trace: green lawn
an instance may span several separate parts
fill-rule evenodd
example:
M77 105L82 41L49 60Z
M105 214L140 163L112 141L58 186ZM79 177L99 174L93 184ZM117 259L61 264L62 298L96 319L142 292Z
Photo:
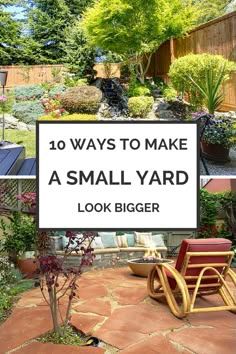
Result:
M36 155L36 136L35 132L29 131L22 131L10 129L6 129L5 134L5 140L24 146L26 150L26 157L35 157ZM0 130L0 135L1 133L1 128Z

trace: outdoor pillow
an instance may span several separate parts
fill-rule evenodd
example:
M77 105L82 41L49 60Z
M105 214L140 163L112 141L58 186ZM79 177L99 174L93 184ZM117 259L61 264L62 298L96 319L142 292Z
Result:
M135 245L135 238L134 234L130 234L126 233L125 235L127 239L128 247L134 247Z
M118 246L116 239L116 233L114 232L98 232L98 234L101 238L104 248L117 248Z
M67 247L69 240L69 238L65 236L63 236L62 239L63 249ZM69 249L74 249L76 245L77 244L70 244ZM84 236L80 233L78 233L77 236Z
M150 245L154 247L165 247L165 244L163 239L163 235L161 234L155 234L157 235L152 235L150 239L150 243L151 243Z
M97 236L93 239L93 240L91 244L91 248L95 249L99 249L100 248L104 249L104 245L103 245L101 237Z
M150 242L152 234L150 233L145 233L135 232L135 240L137 245L145 247L149 247L150 246Z
M128 248L127 238L126 235L119 235L121 236L116 236L118 245L118 247L123 248Z

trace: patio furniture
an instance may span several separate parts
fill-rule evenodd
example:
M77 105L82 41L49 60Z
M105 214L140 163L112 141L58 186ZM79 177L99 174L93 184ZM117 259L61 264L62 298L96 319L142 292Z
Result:
M147 285L149 296L155 299L165 296L171 311L177 318L182 318L191 313L218 311L228 310L236 313L236 299L233 294L226 281L227 275L232 281L232 285L236 286L236 274L230 268L234 253L231 249L231 242L226 239L219 238L213 239L191 239L183 240L181 246L175 268L167 263L159 264L155 266L149 274ZM195 306L196 296L206 296L213 294L219 294L223 300L225 306L215 306L200 308ZM180 306L176 299L180 294L182 297L182 303Z
M0 146L0 176L12 175L23 176L36 176L36 158L25 158L25 147L15 144L11 143L9 144L4 144L4 146Z
M195 120L199 125L200 143L200 159L202 163L206 173L206 175L208 175L210 174L208 169L207 164L203 156L202 148L202 144L201 144L204 134L206 128L209 123L209 122L212 117L212 115L208 114L202 114Z

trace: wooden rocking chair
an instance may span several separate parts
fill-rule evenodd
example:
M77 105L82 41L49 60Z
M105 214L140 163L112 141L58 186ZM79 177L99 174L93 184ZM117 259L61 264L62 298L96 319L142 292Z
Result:
M236 313L236 300L231 290L226 282L226 276L230 277L234 286L236 287L236 274L230 268L234 253L231 249L231 242L226 239L189 239L183 240L181 246L175 268L167 263L157 264L152 270L149 275L147 284L149 296L155 299L165 296L170 309L175 316L179 318L183 318L188 314L193 313L228 310ZM200 308L195 306L196 296L206 296L212 294L219 294L223 300L225 306L216 306ZM176 300L179 295L182 297L181 305Z

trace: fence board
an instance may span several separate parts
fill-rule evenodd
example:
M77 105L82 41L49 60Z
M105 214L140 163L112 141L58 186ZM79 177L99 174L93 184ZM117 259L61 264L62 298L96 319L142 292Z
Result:
M39 84L52 81L56 79L53 75L53 71L56 70L59 72L64 69L64 65L34 65L32 66L0 66L0 70L7 70L8 72L7 84L7 88L11 88L15 86L35 84Z
M200 26L191 31L185 38L175 39L174 42L174 57L178 58L191 53L199 54L202 53L219 54L228 59L236 61L236 11L216 19ZM170 47L170 41L166 41L153 56L153 57L148 75L161 76L166 82L168 79L168 73L171 62ZM227 83L224 88L225 96L224 102L220 109L225 110L236 110L236 74L235 72Z

